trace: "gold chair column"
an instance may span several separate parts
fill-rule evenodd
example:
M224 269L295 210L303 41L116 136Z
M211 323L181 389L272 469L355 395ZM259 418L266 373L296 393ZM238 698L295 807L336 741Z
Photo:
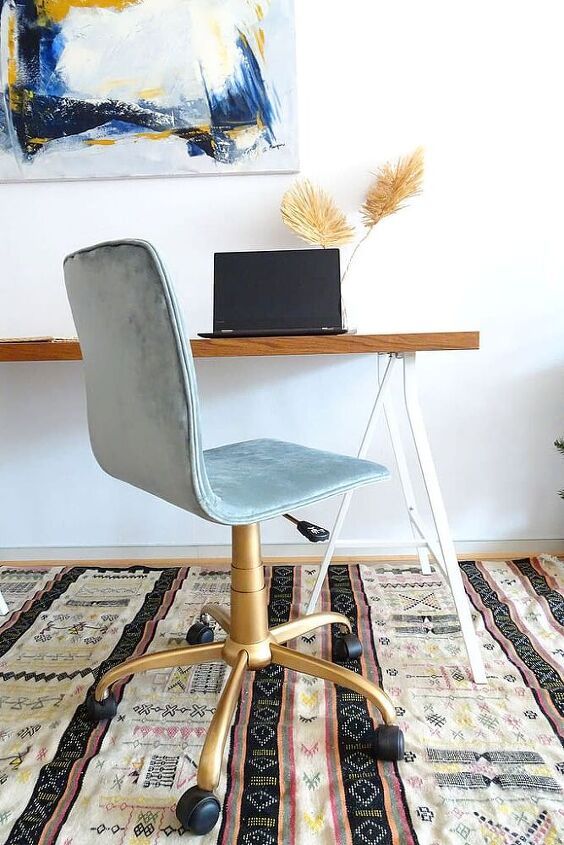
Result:
M264 579L264 569L261 558L259 524L232 526L231 604L230 623L230 631L223 650L223 658L230 665L234 666L242 649L248 653L248 668L253 670L265 667L271 662L270 645L272 641L268 626L267 596Z

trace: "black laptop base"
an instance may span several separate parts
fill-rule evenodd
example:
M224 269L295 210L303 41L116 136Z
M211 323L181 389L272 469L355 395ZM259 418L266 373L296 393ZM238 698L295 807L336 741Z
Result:
M212 338L253 337L271 337L304 336L337 335L347 333L347 329L343 328L335 327L336 328L300 330L302 329L284 330L240 330L198 333L198 336L202 338Z

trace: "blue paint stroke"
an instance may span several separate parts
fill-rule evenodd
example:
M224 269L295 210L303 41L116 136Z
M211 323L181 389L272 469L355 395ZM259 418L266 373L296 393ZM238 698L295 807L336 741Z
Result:
M39 138L53 140L71 136L78 136L101 127L108 127L112 133L112 126L121 125L122 133L137 132L147 129L157 131L169 130L173 127L171 116L117 101L110 100L91 102L65 97L58 97L22 92L23 110L12 112L12 119L22 151L27 158L33 157L43 145L34 143L33 139Z
M39 47L39 64L38 93L50 96L59 97L67 93L65 85L58 72L57 65L64 48L65 40L61 25L51 24L42 28L42 36Z
M0 150L5 151L9 151L11 148L11 144L5 112L4 107L4 103L0 101Z
M196 157L200 156L205 155L205 151L202 146L198 146L198 144L193 141L187 141L187 148L188 154L192 157Z
M257 60L245 36L240 32L236 43L239 55L239 63L234 73L226 81L220 92L210 90L206 83L204 71L202 72L211 118L212 133L214 141L214 157L218 162L231 164L261 148L265 144L271 148L276 142L274 127L277 116L276 104L270 97ZM257 127L261 126L261 131L252 147L241 150L230 134L233 130Z
M246 38L240 33L236 44L240 55L240 60L237 70L226 82L220 93L207 91L212 124L215 128L228 130L238 127L251 127L262 123L266 130L266 137L271 144L274 140L273 126L275 115L257 60Z

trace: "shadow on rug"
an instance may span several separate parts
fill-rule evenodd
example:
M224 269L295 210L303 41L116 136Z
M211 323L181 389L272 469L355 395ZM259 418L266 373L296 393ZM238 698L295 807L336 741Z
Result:
M211 835L194 840L180 828L173 809L179 796L194 783L200 750L225 677L225 667L215 664L142 674L115 688L121 707L112 723L91 724L84 709L85 694L101 672L130 656L183 644L186 631L205 601L229 602L229 573L197 568L153 570L138 566L126 570L70 568L44 570L0 569L0 586L11 612L0 620L0 842L12 845L156 845L195 842L228 845L450 845L555 845L562 843L564 758L558 732L563 716L564 601L558 587L560 562L545 557L511 561L461 563L490 683L478 688L471 681L452 599L440 573L423 577L415 564L332 566L322 599L324 607L348 614L365 646L363 659L346 664L381 683L397 706L398 720L406 735L406 760L400 764L372 762L366 741L377 714L359 697L327 683L272 666L248 678L236 716L218 795L224 801L222 821ZM316 566L269 569L270 624L279 624L299 612L315 582ZM331 657L331 630L325 629L294 644L303 651Z

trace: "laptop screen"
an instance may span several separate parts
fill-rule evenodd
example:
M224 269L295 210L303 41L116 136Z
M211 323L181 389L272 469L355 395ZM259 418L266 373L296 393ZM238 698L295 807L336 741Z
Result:
M225 253L215 254L214 280L214 331L280 330L338 328L342 326L340 275L340 254L338 249L306 249L301 250Z

